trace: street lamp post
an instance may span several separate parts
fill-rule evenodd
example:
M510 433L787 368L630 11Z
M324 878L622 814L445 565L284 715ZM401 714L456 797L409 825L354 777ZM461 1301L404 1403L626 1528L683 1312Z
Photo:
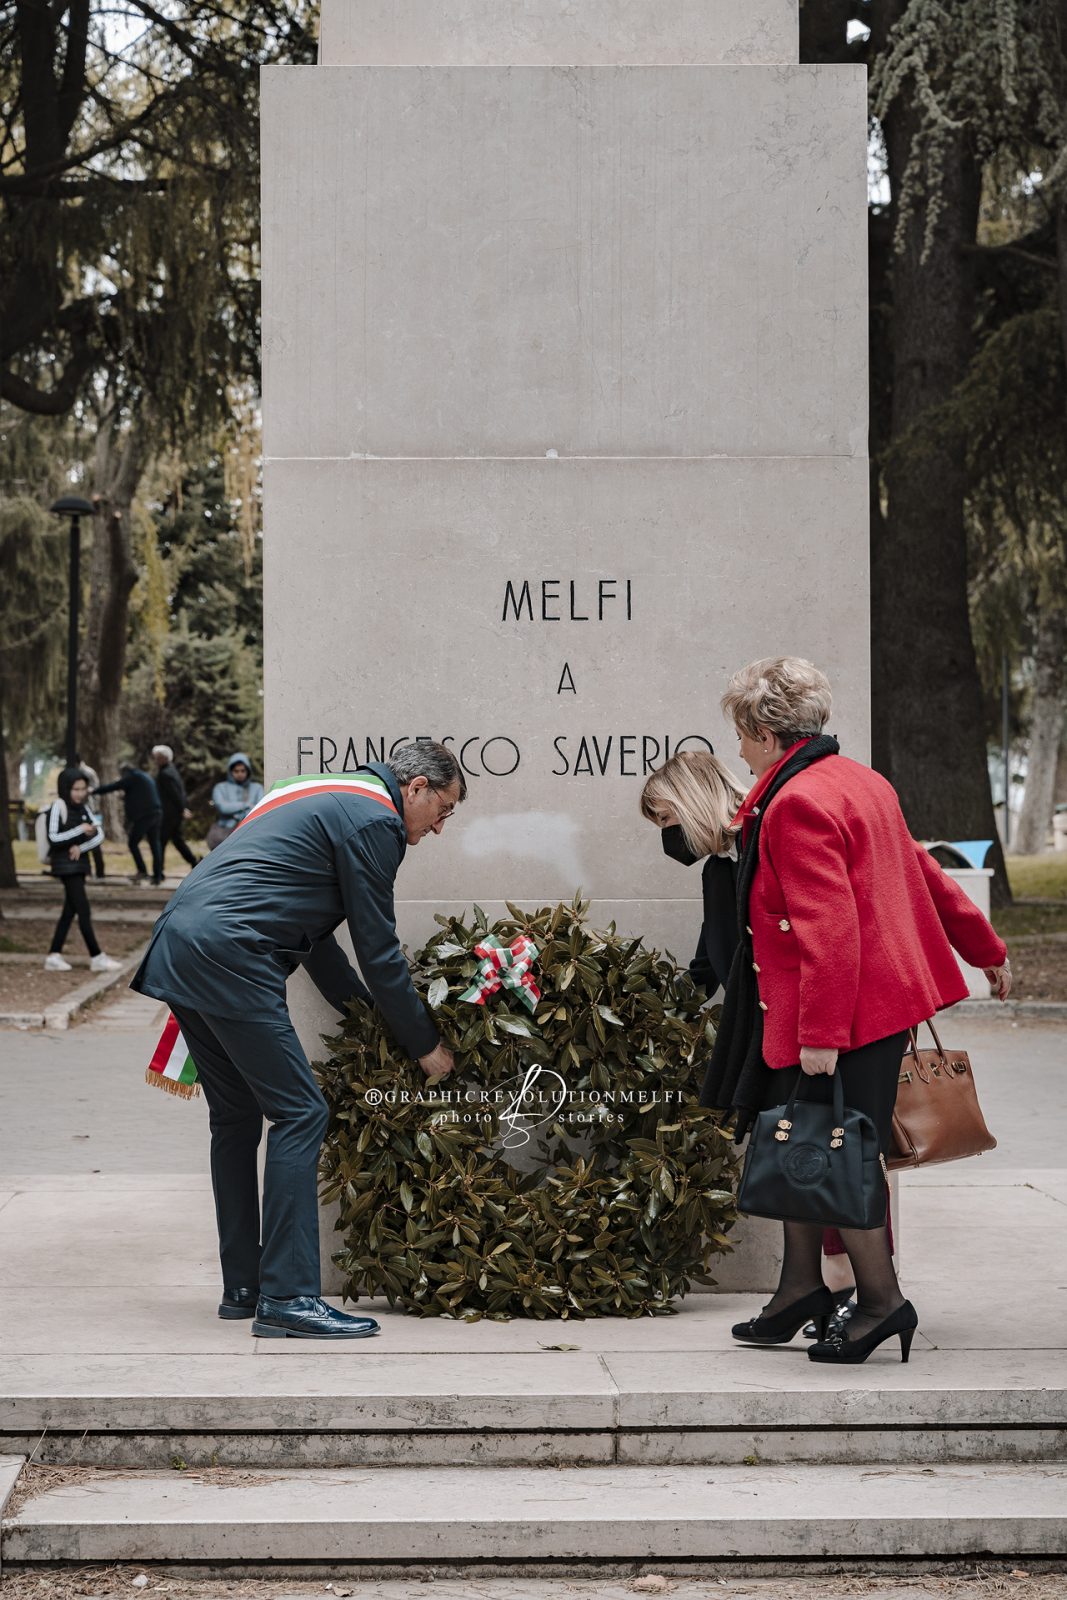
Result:
M67 666L67 718L65 752L65 761L68 766L74 765L77 757L77 690L80 602L80 517L94 515L95 507L91 502L79 496L64 496L52 505L51 512L70 517L69 559L68 659Z

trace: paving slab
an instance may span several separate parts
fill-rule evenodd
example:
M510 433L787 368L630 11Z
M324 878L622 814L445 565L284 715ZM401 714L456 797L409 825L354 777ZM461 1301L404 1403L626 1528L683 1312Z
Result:
M611 1429L615 1418L616 1386L594 1354L453 1354L448 1357L379 1354L361 1341L344 1363L271 1363L226 1356L191 1355L166 1364L147 1356L115 1359L28 1357L5 1362L0 1422L5 1430L43 1428L83 1429L266 1430L575 1429Z
M216 1475L127 1473L56 1487L26 1502L4 1529L4 1559L13 1561L150 1560L229 1562L466 1559L507 1553L509 1558L719 1558L1035 1555L1059 1553L1067 1530L1067 1469L1028 1466L994 1467L961 1463L939 1468L765 1467L578 1468L513 1470L391 1468L235 1475L240 1481L225 1483Z
M218 1286L219 1272L210 1186L191 1176L182 1189L157 1190L147 1177L136 1194L125 1190L118 1195L103 1185L87 1185L74 1194L35 1189L22 1192L8 1207L2 1217L3 1247L8 1279L25 1291L55 1285L56 1264L70 1252L72 1227L77 1229L79 1270L97 1290L137 1290L153 1286L203 1286L209 1295Z
M24 1458L20 1455L0 1455L0 1515L3 1512L23 1466Z
M4 1429L329 1430L421 1429L760 1428L1021 1426L1067 1428L1067 1368L1055 1388L1045 1352L931 1352L907 1365L875 1360L844 1370L808 1363L802 1345L793 1350L729 1350L631 1355L570 1352L405 1355L384 1353L376 1342L350 1347L346 1358L325 1362L311 1356L273 1363L244 1356L188 1353L164 1363L155 1355L27 1355L5 1360L0 1417Z
M1067 1365L1061 1370L1059 1387L1049 1387L1049 1363L1045 1352L931 1352L906 1364L873 1356L861 1365L837 1369L808 1361L802 1352L783 1347L741 1349L721 1355L660 1353L653 1364L633 1354L605 1354L603 1364L618 1390L617 1412L620 1426L633 1428L810 1427L870 1428L1014 1425L1067 1428Z
M0 1517L1 1519L26 1459L20 1455L0 1455ZM2 1574L3 1563L2 1542L0 1542L0 1574Z

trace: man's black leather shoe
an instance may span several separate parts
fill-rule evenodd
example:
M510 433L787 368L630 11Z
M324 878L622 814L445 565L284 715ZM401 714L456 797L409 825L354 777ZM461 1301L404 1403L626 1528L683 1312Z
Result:
M218 1309L218 1317L227 1320L240 1320L252 1318L256 1315L256 1306L259 1293L258 1288L225 1288Z
M319 1297L309 1296L285 1299L274 1299L260 1295L252 1327L252 1335L260 1337L288 1337L322 1339L343 1339L368 1337L379 1333L380 1326L373 1318L356 1316L336 1310Z

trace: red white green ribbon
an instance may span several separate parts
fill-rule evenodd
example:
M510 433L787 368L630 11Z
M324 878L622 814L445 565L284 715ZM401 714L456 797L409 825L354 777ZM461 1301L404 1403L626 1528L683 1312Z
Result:
M170 1093L191 1099L200 1093L196 1068L180 1030L177 1018L168 1013L167 1022L146 1072L146 1081Z
M361 773L356 775L315 774L279 780L230 833L235 832L254 818L288 803L308 797L331 793L356 793L375 801L397 814L397 810L384 780L373 773ZM192 1098L200 1093L196 1068L182 1036L178 1020L169 1013L167 1022L145 1075L146 1082L183 1097Z
M458 998L462 1002L484 1005L488 997L504 988L513 990L532 1013L541 995L541 991L529 971L540 952L529 936L521 935L510 945L503 945L494 935L489 935L474 947L474 954L482 958L473 985Z
M352 775L314 774L280 780L274 784L268 793L250 809L239 826L243 826L256 817L299 799L331 793L355 793L375 801L397 814L397 810L384 780L370 772Z

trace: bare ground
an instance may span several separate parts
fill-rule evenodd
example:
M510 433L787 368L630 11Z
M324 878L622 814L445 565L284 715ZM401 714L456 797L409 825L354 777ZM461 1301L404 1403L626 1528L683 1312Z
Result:
M445 1568L397 1579L322 1576L310 1580L185 1577L172 1577L156 1566L80 1567L43 1572L7 1569L0 1581L0 1600L119 1600L141 1595L172 1600L336 1600L419 1600L431 1593L439 1600L630 1600L649 1593L678 1600L852 1600L1002 1600L1066 1600L1067 1576L1061 1571L1041 1572L1000 1563L974 1567L954 1565L921 1576L882 1576L864 1571L826 1576L808 1576L801 1567L785 1576L755 1578L666 1576L650 1565L639 1577L489 1576L472 1571L452 1576Z

